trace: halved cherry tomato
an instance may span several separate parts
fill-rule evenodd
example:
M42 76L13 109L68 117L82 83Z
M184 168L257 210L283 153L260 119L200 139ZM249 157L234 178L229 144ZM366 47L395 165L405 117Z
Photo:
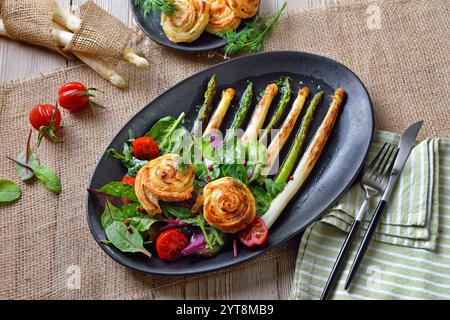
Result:
M140 137L136 139L132 142L133 151L133 155L137 158L143 160L150 160L155 158L158 157L159 149L157 143L153 138L147 137L143 136L145 137Z
M58 142L57 132L60 126L61 120L61 115L59 110L54 105L50 104L39 104L30 111L29 117L29 121L32 127L39 131L38 143L39 141L39 144L43 136L50 138L53 142Z
M58 92L58 102L61 107L66 109L72 112L78 112L83 110L87 108L91 103L90 98L95 96L92 92L95 88L87 88L83 83L79 82L69 82L61 86Z
M156 241L156 248L158 256L160 259L168 261L173 261L181 257L181 251L188 245L189 241L187 237L181 232L175 229L168 229L170 230L163 231L158 237Z
M239 233L239 239L244 245L248 247L252 247L262 245L266 242L268 234L268 230L266 225L264 221L260 218L256 217L244 230Z
M123 182L132 186L136 185L135 184L135 178L131 176L129 176L125 175L121 180L121 182ZM132 203L132 201L124 198L121 198L121 201L124 203Z

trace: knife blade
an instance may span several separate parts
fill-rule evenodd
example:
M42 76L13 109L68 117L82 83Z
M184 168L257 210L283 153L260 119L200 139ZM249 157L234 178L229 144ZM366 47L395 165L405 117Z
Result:
M397 156L395 160L390 174L388 183L382 197L377 206L374 214L370 222L363 239L359 247L345 283L345 289L348 289L356 273L374 234L380 218L395 185L415 143L416 138L422 126L423 121L419 121L407 128L401 137L397 152Z
M387 201L389 198L395 185L406 162L409 156L411 151L415 144L416 138L422 126L423 121L418 121L407 128L401 137L400 142L398 148L398 153L393 166L385 192L383 193L382 200Z

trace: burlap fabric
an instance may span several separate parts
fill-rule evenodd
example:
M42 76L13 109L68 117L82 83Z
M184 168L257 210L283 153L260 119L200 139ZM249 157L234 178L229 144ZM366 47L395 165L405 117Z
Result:
M71 42L65 49L73 52L77 52L93 56L100 57L114 67L122 60L123 50L128 44L132 31L119 20L101 8L91 1L87 1L80 7L81 23L80 29L76 31Z
M2 0L0 11L0 16L3 20L5 28L9 36L13 39L22 41L48 48L62 54L67 57L69 57L61 51L53 40L51 33L52 15L52 6L53 0Z
M154 97L180 80L215 63L219 58L210 58L208 54L190 55L177 52L149 43L144 52L152 64L150 71L142 71L129 68L122 73L129 79L130 90L124 91L114 88L88 68L80 65L30 80L0 86L0 157L17 154L22 149L29 126L27 118L30 108L38 102L53 102L59 85L66 81L80 80L105 92L98 97L106 109L75 115L64 112L64 143L58 145L45 143L37 151L42 163L56 170L61 177L63 192L58 196L51 194L38 183L22 184L23 196L17 203L0 207L0 298L22 299L27 298L140 298L157 297L163 287L176 286L185 281L195 283L194 277L163 277L143 275L120 266L104 254L90 235L85 217L85 190L91 173L106 144L127 119ZM377 128L399 132L416 119L425 119L425 125L420 136L450 136L450 28L449 4L447 0L375 1L371 9L381 13L381 27L374 29L372 24L368 24L368 4L342 6L304 12L287 12L266 46L266 50L301 50L329 56L346 64L359 75L366 85L373 100ZM264 273L266 264L261 259L293 260L297 249L292 243L275 249L258 260L223 271L231 280L233 274L249 271ZM17 180L13 165L5 162L0 168L0 177ZM81 272L80 290L71 286L70 277L76 269ZM199 277L217 277L210 273ZM184 291L180 290L179 298L183 297ZM225 282L223 290L229 290Z

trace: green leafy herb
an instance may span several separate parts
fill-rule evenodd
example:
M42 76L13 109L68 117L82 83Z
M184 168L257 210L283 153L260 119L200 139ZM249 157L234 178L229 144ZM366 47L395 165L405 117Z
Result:
M138 200L135 193L134 187L128 184L122 182L116 181L108 183L99 189L94 191L106 194L115 197L127 199L136 202L138 202Z
M138 209L140 205L137 203L130 204L126 204L121 208L114 206L111 202L106 199L105 204L105 208L103 213L101 217L101 225L105 231L114 221L124 222L126 220L135 228L140 232L144 232L148 230L157 220L153 219L142 213Z
M188 146L189 149L192 142L192 138L188 130L181 125L181 123L185 116L185 113L181 113L177 120L174 117L168 116L161 119L150 129L146 136L150 137L156 140L161 154L174 153L180 153L180 151L183 146ZM186 138L190 140L188 144L184 144Z
M252 53L260 51L262 49L265 38L270 35L281 14L285 8L287 3L284 3L280 10L273 16L261 16L248 23L244 29L240 31L231 31L222 35L225 39L227 43L225 47L225 54L233 54L241 52L248 52Z
M260 142L255 140L256 141L251 141L248 145L247 150L248 160L247 164L248 170L247 168L249 182L252 182L259 178L265 160L266 154L267 149L266 149L265 145Z
M218 178L219 178L221 173L220 166L212 162L208 162L211 164L207 164L206 162L202 162L194 164L196 176L197 179L204 182L209 182Z
M158 13L161 12L167 15L172 15L177 10L177 6L175 5L174 0L133 0L133 4L140 9L141 12L144 17L148 15L150 12L154 12Z
M250 190L255 200L256 212L257 216L262 216L268 209L270 205L271 199L268 195L264 187L263 187L256 185L252 185L251 187L250 185Z
M127 227L123 222L119 221L114 221L106 228L105 232L108 239L115 247L123 252L130 252L134 253L137 252L141 252L151 258L151 254L143 246L143 239L139 232L135 227L131 226ZM127 229L130 228L130 231Z
M61 192L61 185L58 177L51 169L38 165L29 163L28 167L33 171L36 176L43 184L46 188L55 193L58 194Z
M27 151L23 151L19 153L16 159L17 161L28 165L29 166L34 166L39 165L39 161L37 158L36 154L30 150L28 152L28 158L27 155ZM16 164L16 171L18 175L20 180L25 181L30 179L35 176L33 170L27 167L21 166L23 165Z
M244 183L247 183L247 169L245 165L236 163L234 164L223 164L219 167L221 168L222 176L227 177L232 177L238 179Z
M181 219L186 219L190 218L194 215L193 214L189 208L181 207L168 204L161 204L161 207L164 214L168 214L178 218Z
M19 186L13 182L8 180L2 179L0 179L0 203L9 202L16 200L21 197L21 190Z
M39 165L39 162L35 153L31 150L30 146L30 142L32 133L32 130L30 129L26 143L26 147L25 150L18 154L17 158L16 156L16 161L23 163L27 165L31 164L32 165ZM28 168L16 163L16 171L18 175L20 180L25 181L30 179L35 176L34 175L34 171L29 168Z
M255 200L256 212L257 216L261 216L269 209L271 201L285 188L285 183L277 183L270 179L258 179L259 184L253 184L249 186L251 192Z
M133 156L132 141L135 140L133 131L129 130L128 134L130 138L124 143L123 148L122 155L113 148L109 148L106 152L106 156L111 155L116 159L120 160L123 165L128 169L128 175L135 177L137 173L148 161L146 160L141 160Z
M26 164L24 163L9 157L5 157L14 162L18 165L30 170L33 171L34 175L43 183L45 187L51 191L58 194L61 192L61 185L58 176L51 169L41 166L35 162Z

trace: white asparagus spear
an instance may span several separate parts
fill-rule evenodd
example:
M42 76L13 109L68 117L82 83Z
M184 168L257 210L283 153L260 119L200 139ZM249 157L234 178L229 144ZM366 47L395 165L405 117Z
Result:
M282 192L275 197L266 213L261 217L269 229L285 208L289 202L301 187L309 175L320 156L324 148L333 128L343 102L345 96L345 92L343 88L337 88L333 96L333 100L325 117L312 139L293 174L293 179L287 183Z
M62 26L66 28L72 32L77 32L81 25L81 19L68 11L61 8L59 6L55 1L52 10L53 16L53 20ZM139 68L148 69L150 65L148 60L136 54L132 48L126 47L123 52L123 59Z
M103 61L99 59L85 55L77 53L72 53L88 66L98 73L100 75L109 81L114 85L119 88L126 88L127 84L123 77L118 74L114 69ZM70 41L72 35L64 30L54 22L52 30L52 35L56 43L60 46L66 46ZM2 36L9 37L3 23L2 19L0 17L0 35Z
M123 77L118 74L110 65L103 61L88 55L83 54L79 53L73 53L74 55L100 75L109 81L114 85L119 88L126 88L127 84ZM65 31L60 26L53 22L51 33L56 43L60 46L64 47L68 45L73 37L72 33Z
M3 20L0 19L0 34L1 36L5 36L8 37L8 35L5 28L3 21Z
M272 83L267 86L263 96L256 107L252 115L250 122L247 127L246 130L241 138L242 144L246 145L252 140L256 140L261 129L263 125L269 109L272 102L274 98L278 92L278 88L277 84Z
M308 87L304 87L298 91L298 95L289 113L277 134L271 142L267 150L266 155L263 171L269 171L272 167L281 149L282 149L286 142L295 125L298 118L305 104L307 98L310 91Z
M222 123L224 117L231 103L231 102L235 95L235 90L231 88L227 88L229 89L224 90L222 94L222 97L217 108L212 116L204 133L203 136L206 136L214 131L219 129Z

